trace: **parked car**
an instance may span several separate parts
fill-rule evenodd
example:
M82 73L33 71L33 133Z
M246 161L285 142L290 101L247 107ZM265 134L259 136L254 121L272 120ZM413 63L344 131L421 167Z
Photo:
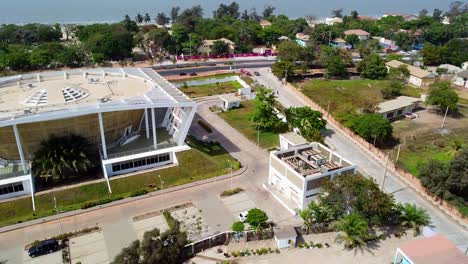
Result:
M60 249L58 240L53 239L47 239L49 240L44 240L39 242L28 250L28 255L31 257L35 257L43 255L57 251Z
M242 211L239 215L239 218L241 222L245 222L247 218L248 211L244 211L243 213Z
M184 72L182 72L178 74L181 76L186 76L188 74Z
M254 73L255 76L260 76L260 73L256 71Z
M195 76L199 75L195 72L193 72L189 74L191 75L189 76Z

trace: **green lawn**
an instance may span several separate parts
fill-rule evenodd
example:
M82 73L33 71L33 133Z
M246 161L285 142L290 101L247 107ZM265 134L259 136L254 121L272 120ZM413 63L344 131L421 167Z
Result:
M219 94L231 93L236 92L240 88L242 88L242 86L239 82L235 81L230 81L228 82L224 82L216 84L208 84L204 85L190 86L186 88L180 87L180 90L184 92L187 95L193 98L208 96Z
M230 110L226 112L220 113L221 117L234 128L240 132L248 138L251 142L257 143L257 130L255 124L249 120L250 115L253 111L254 107L254 101L243 101L240 108ZM260 147L268 149L275 147L279 145L279 133L275 132L267 132L261 131L259 137Z
M158 176L159 174L165 183L163 187L166 188L184 184L229 173L229 161L231 161L235 170L240 169L240 164L218 144L212 144L208 145L189 138L188 143L193 149L176 154L180 165L178 166L136 175L111 181L112 194L108 194L107 184L103 182L95 184L90 184L74 188L36 196L36 212L34 216L31 206L31 198L26 198L4 203L0 203L0 226L9 225L54 214L53 204L53 197L56 197L58 205L60 211L67 211L80 209L83 204L87 202L108 198L112 199L129 197L133 192L144 189L148 191L153 191L155 186L160 187L160 182Z
M384 101L380 91L384 87L388 84L388 80L379 80L357 79L355 80L312 80L296 84L296 87L300 87L303 93L321 106L322 106L325 110L330 102L330 112L333 114L355 111L371 103L377 104ZM408 96L419 97L424 90L407 86L403 89L402 94Z

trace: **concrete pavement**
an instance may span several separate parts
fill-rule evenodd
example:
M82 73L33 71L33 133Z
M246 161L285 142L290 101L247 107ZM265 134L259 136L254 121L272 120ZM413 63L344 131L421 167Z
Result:
M230 210L221 200L219 196L222 191L235 187L241 187L255 206L266 211L271 219L278 223L296 224L301 222L282 207L261 186L268 174L268 153L264 150L258 148L207 108L217 101L208 101L200 103L197 118L203 118L214 128L212 134L206 136L210 139L219 142L248 169L236 177L230 177L200 185L196 183L191 184L189 188L181 188L168 193L162 192L150 194L143 199L138 199L116 205L69 216L65 216L43 223L39 220L35 225L22 227L17 229L0 233L0 258L8 260L8 264L19 264L30 260L24 253L24 246L29 243L66 232L76 231L86 227L97 226L101 227L105 248L105 253L111 260L125 246L129 244L138 237L138 231L132 222L133 217L188 202L192 203L202 210L201 214L210 227L210 231L214 233L229 229L235 217ZM191 131L197 131L195 118Z
M384 187L385 191L393 194L397 202L412 203L424 208L428 212L431 217L432 224L435 231L442 233L455 243L462 251L466 250L468 246L468 231L451 220L438 209L431 204L400 181L399 177L388 171ZM373 177L380 186L383 182L384 166L375 160L366 152L356 145L336 128L328 126L328 132L325 139L326 143L335 149L342 155L357 165L364 174ZM279 92L278 99L285 107L289 107L294 106L298 107L308 105L304 101L297 97L286 89L276 77L272 74L268 68L257 69L261 75L253 77L260 83Z

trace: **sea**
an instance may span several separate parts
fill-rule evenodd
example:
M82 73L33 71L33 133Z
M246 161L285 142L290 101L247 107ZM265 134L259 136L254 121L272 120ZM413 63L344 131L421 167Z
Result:
M149 13L153 19L159 11L168 13L173 6L180 6L182 9L200 4L204 10L204 16L208 17L212 16L212 11L221 3L229 3L233 1L198 0L0 0L0 24L51 23L77 23L84 24L102 22L113 22L120 21L127 14L133 18L138 13ZM264 7L270 5L276 7L276 14L284 14L291 18L303 17L307 15L313 15L321 18L330 16L330 10L342 8L345 14L355 9L362 15L379 16L385 13L404 13L417 14L423 7L431 12L435 8L447 10L451 0L252 0L237 0L241 10L255 8L260 15Z

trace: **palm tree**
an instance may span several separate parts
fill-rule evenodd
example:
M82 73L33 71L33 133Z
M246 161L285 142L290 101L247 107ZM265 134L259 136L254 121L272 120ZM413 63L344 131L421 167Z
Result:
M404 226L408 226L413 229L413 235L415 236L419 235L421 231L421 227L425 226L430 224L430 217L424 209L418 207L414 204L406 203L398 206L400 213L401 224Z
M151 20L151 16L147 13L146 12L143 19L145 23L149 23Z
M365 241L368 236L368 231L369 227L365 219L360 215L356 213L351 214L344 217L340 220L334 223L333 226L337 231L340 231L335 240L335 241L340 242L345 242L345 248L352 248L359 245L365 245Z
M306 208L305 210L300 210L299 213L300 217L302 218L304 222L304 226L306 227L306 231L308 235L309 234L310 228L313 226L314 222L312 212L310 208Z
M63 179L69 176L76 176L84 173L94 166L92 161L93 159L88 148L90 144L84 137L73 135L65 137L59 137L52 135L48 140L41 142L41 147L34 155L34 159L32 165L35 174L47 180L50 178L55 179Z
M313 219L313 221L323 227L324 224L329 222L331 219L331 212L329 208L325 205L319 205L316 201L312 201L308 206L311 212Z
M141 24L143 22L144 18L140 13L138 13L135 19L135 21L139 24Z

